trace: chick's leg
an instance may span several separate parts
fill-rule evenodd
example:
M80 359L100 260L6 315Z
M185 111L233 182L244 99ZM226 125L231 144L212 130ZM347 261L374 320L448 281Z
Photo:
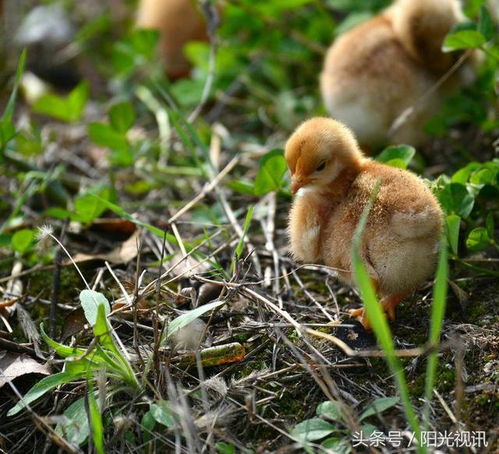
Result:
M393 321L396 317L395 310L398 305L406 295L404 294L397 294L393 295L387 296L382 299L382 307L384 311L387 315L389 319Z

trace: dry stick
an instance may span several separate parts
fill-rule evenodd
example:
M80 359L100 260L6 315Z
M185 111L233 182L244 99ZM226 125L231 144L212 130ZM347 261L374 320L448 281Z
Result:
M184 206L168 220L168 223L172 223L180 217L187 212L217 186L238 163L240 158L236 155L210 183L205 185L199 194Z
M13 352L22 354L26 354L36 359L40 358L39 357L34 349L15 342L10 341L1 337L0 338L0 349Z
M48 271L54 268L54 265L52 265L42 266L38 264L27 270L1 278L0 279L0 283L7 282L11 280L11 279L15 279L40 271Z
M138 295L140 284L141 284L140 265L141 254L142 248L142 244L140 240L140 233L136 240L137 252L136 267L136 277L135 282L134 295L132 300L133 320L133 345L141 364L141 368L144 372L146 365L139 347L139 342L138 321L138 317L137 306L140 301L139 294Z
M266 236L266 249L271 252L274 266L274 275L276 279L274 279L273 291L277 298L279 306L282 310L283 304L280 288L280 279L278 279L279 273L279 255L275 246L274 241L275 229L276 201L277 197L276 192L271 192L268 197L268 212L266 229L263 230Z
M59 299L60 291L61 276L62 256L62 251L60 247L58 247L56 253L55 253L53 277L52 281L51 302L49 316L49 331L51 339L55 339L56 325L56 320L57 304Z
M82 451L76 449L68 443L61 437L54 430L49 424L45 422L45 419L41 417L31 408L30 403L25 405L26 410L30 413L32 417L35 422L35 425L39 425L42 429L46 431L46 434L50 434L50 438L62 449L69 453L74 454L78 454ZM23 397L17 388L11 380L8 383L10 387L19 400L23 401ZM3 372L0 368L0 373L4 373Z
M160 332L159 325L159 302L161 290L161 272L163 265L163 260L166 248L166 230L163 236L163 242L161 252L160 263L158 269L158 277L156 280L156 296L155 305L153 313L153 337L154 341L153 358L153 366L155 371L157 383L155 384L158 385L159 384L160 374L160 365L159 352L160 344L163 332L165 326L164 324Z
M186 258L187 256L187 252L183 243L183 241L180 235L175 223L171 222L171 228L174 235L177 241L179 247L182 254L182 258Z
M300 336L307 334L330 341L344 351L345 354L355 357L383 357L385 356L383 352L378 350L371 351L367 350L357 351L352 349L344 342L338 338L329 334L317 331L310 328L304 327L293 319L289 313L283 310L266 298L251 289L244 287L240 287L240 291L244 294L263 303L269 307L275 312L292 324L292 325ZM428 349L414 348L415 349L396 350L394 355L401 357L408 357L419 356L428 351Z
M334 319L329 313L313 296L308 290L303 283L297 273L293 270L292 269L292 274L299 286L307 297L313 302L324 315L328 318L330 322L334 322L335 320Z
M411 106L404 110L393 122L388 132L388 136L392 136L415 112L415 107L419 105L424 103L435 91L453 75L470 55L472 50L467 50L447 72L431 87Z
M240 240L244 238L244 234L242 227L238 223L234 213L227 200L224 192L220 187L215 187L215 192L216 192L225 214ZM259 260L257 255L252 253L255 249L251 242L246 239L244 239L248 252L251 256L251 259L255 268L257 275L262 276L262 268Z

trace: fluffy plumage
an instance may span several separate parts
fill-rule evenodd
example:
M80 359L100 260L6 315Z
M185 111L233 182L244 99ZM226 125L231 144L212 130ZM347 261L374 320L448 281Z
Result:
M337 39L327 53L320 81L323 100L330 115L349 126L355 133L362 146L377 146L389 143L406 143L416 145L424 141L426 137L422 129L423 124L436 112L446 94L473 78L472 62L466 65L437 90L425 97L439 79L457 60L459 53L442 53L441 48L443 39L453 26L464 19L458 0L397 0L393 5L377 16L353 28ZM415 111L397 128L392 128L400 115L412 106Z
M188 76L191 66L182 49L189 41L200 40L207 40L206 23L201 13L195 6L197 2L189 0L141 0L139 5L136 23L138 27L157 29L160 33L160 50L164 61L166 73L173 78L178 78Z
M399 301L414 291L432 274L436 260L442 222L442 212L437 200L421 179L410 172L376 162L363 155L351 131L341 123L328 118L314 118L300 125L286 143L285 156L292 178L292 191L296 194L289 216L289 235L292 253L296 260L304 262L322 262L337 269L340 280L352 285L351 256L351 245L355 229L377 181L381 181L380 189L368 219L363 239L362 256L383 305L390 318L394 318L394 310ZM361 308L353 312L367 328L368 322Z

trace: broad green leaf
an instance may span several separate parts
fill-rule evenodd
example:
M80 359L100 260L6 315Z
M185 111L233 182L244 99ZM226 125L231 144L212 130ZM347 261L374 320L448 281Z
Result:
M52 94L48 94L41 97L33 106L33 110L38 113L44 114L65 122L75 122L80 119L89 96L89 90L88 83L84 81L76 87L65 97Z
M109 148L112 150L123 150L128 148L128 142L126 136L124 132L119 132L109 125L102 123L91 123L88 127L88 133L91 140L98 145Z
M15 128L9 119L0 120L0 149L3 149L7 145L9 141L15 137L17 132ZM0 157L1 159L1 154Z
M168 325L167 330L162 343L166 342L170 336L180 329L186 326L190 323L204 314L209 311L220 307L226 303L225 301L217 300L199 307L195 309L189 311L183 314L171 321Z
M471 162L464 167L460 169L453 174L451 178L451 183L457 183L466 184L470 177L473 172L478 169L481 168L481 164L477 162Z
M461 219L459 216L452 214L445 217L446 224L447 236L449 244L451 247L451 251L456 255L458 255L459 236Z
M373 402L363 411L359 417L360 422L361 421L370 416L381 413L388 409L397 405L400 401L400 397L386 397L377 399Z
M35 238L35 232L30 229L25 229L18 231L12 236L11 243L13 249L21 253L23 253L27 251L33 243Z
M254 188L254 193L256 196L260 196L276 190L280 189L283 183L285 174L287 169L287 165L283 155L283 151L279 149L275 149L266 154L260 161L260 165L259 170L255 179Z
M235 446L229 443L223 442L217 442L215 446L218 453L221 454L236 454L236 450Z
M331 437L321 442L321 446L329 451L326 452L330 452L336 454L349 454L353 451L351 451L350 443L345 438Z
M46 377L36 383L16 405L8 411L7 416L12 416L16 414L32 402L58 386L82 378L65 372L62 372Z
M474 203L474 198L463 184L457 183L451 183L442 188L437 195L440 202L445 212L449 214L457 214L463 218L467 218L473 209Z
M487 247L492 244L492 241L488 234L487 229L482 227L479 227L472 230L469 234L466 240L466 245L469 250L474 251L482 251Z
M447 35L444 41L442 48L443 52L449 52L457 50L467 49L474 48L478 48L483 45L487 41L483 34L478 31L474 30L461 30L454 33Z
M89 420L85 407L85 398L83 397L73 402L64 412L63 415L68 421L58 423L55 429L56 433L70 443L76 446L82 445L87 439L90 433Z
M319 440L333 433L337 429L333 425L319 418L313 418L304 421L296 425L290 434L296 439L302 441L314 441Z
M363 424L361 427L361 431L365 439L366 438L370 438L373 433L374 435L374 432L380 432L380 430L375 426L371 424Z
M142 436L144 441L146 442L152 439L152 434L151 432L153 431L156 424L156 421L152 415L150 410L143 415L143 416L141 420Z
M175 427L175 421L171 407L170 403L168 401L160 400L150 405L150 413L154 420L159 423L169 428Z
M91 194L87 194L79 197L74 201L74 212L71 216L71 219L84 223L88 223L98 218L106 209L105 205L97 199Z
M338 401L324 401L317 407L316 412L318 416L322 416L329 419L337 421L343 421L341 405Z
M91 326L94 327L96 323L98 311L99 306L102 305L104 307L105 315L109 315L110 311L110 305L106 297L102 294L98 292L91 290L86 289L81 291L79 296L82 307L84 311L85 317Z
M404 169L406 169L409 164L414 156L416 151L412 146L404 145L397 146L391 146L384 149L376 158L377 161L385 163L385 164Z
M126 133L133 125L135 121L135 114L134 110L132 106L129 102L120 102L112 106L109 111L109 115L111 126L118 132L122 133Z

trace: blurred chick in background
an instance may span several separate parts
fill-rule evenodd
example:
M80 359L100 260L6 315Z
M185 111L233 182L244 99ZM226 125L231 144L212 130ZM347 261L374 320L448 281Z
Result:
M185 77L189 74L191 67L190 63L186 57L183 49L186 44L191 41L208 39L206 23L202 13L197 7L197 1L193 0L141 0L139 5L136 25L141 28L150 28L159 30L160 36L160 51L164 62L167 75L173 79Z
M440 87L436 87L437 82L457 60L456 53L442 53L441 48L444 38L451 28L464 19L458 0L397 0L393 5L377 16L353 28L337 39L328 51L320 79L321 92L326 107L331 116L351 127L362 146L376 147L390 143L421 144L425 139L423 124L438 110L443 98L449 91L472 79L472 63L466 63L459 71ZM414 109L410 115L405 115L410 107Z
M442 212L438 202L423 181L411 172L372 161L363 155L351 131L341 123L328 118L314 118L300 125L285 144L285 156L292 178L292 192L296 194L289 216L289 234L292 254L296 260L308 263L321 262L338 270L339 279L352 285L351 252L353 235L363 211L369 201L376 182L380 180L380 189L369 216L364 233L361 254L384 310L392 321L395 317L395 309L399 302L419 287L434 271L442 225ZM368 329L369 323L362 308L350 312Z

